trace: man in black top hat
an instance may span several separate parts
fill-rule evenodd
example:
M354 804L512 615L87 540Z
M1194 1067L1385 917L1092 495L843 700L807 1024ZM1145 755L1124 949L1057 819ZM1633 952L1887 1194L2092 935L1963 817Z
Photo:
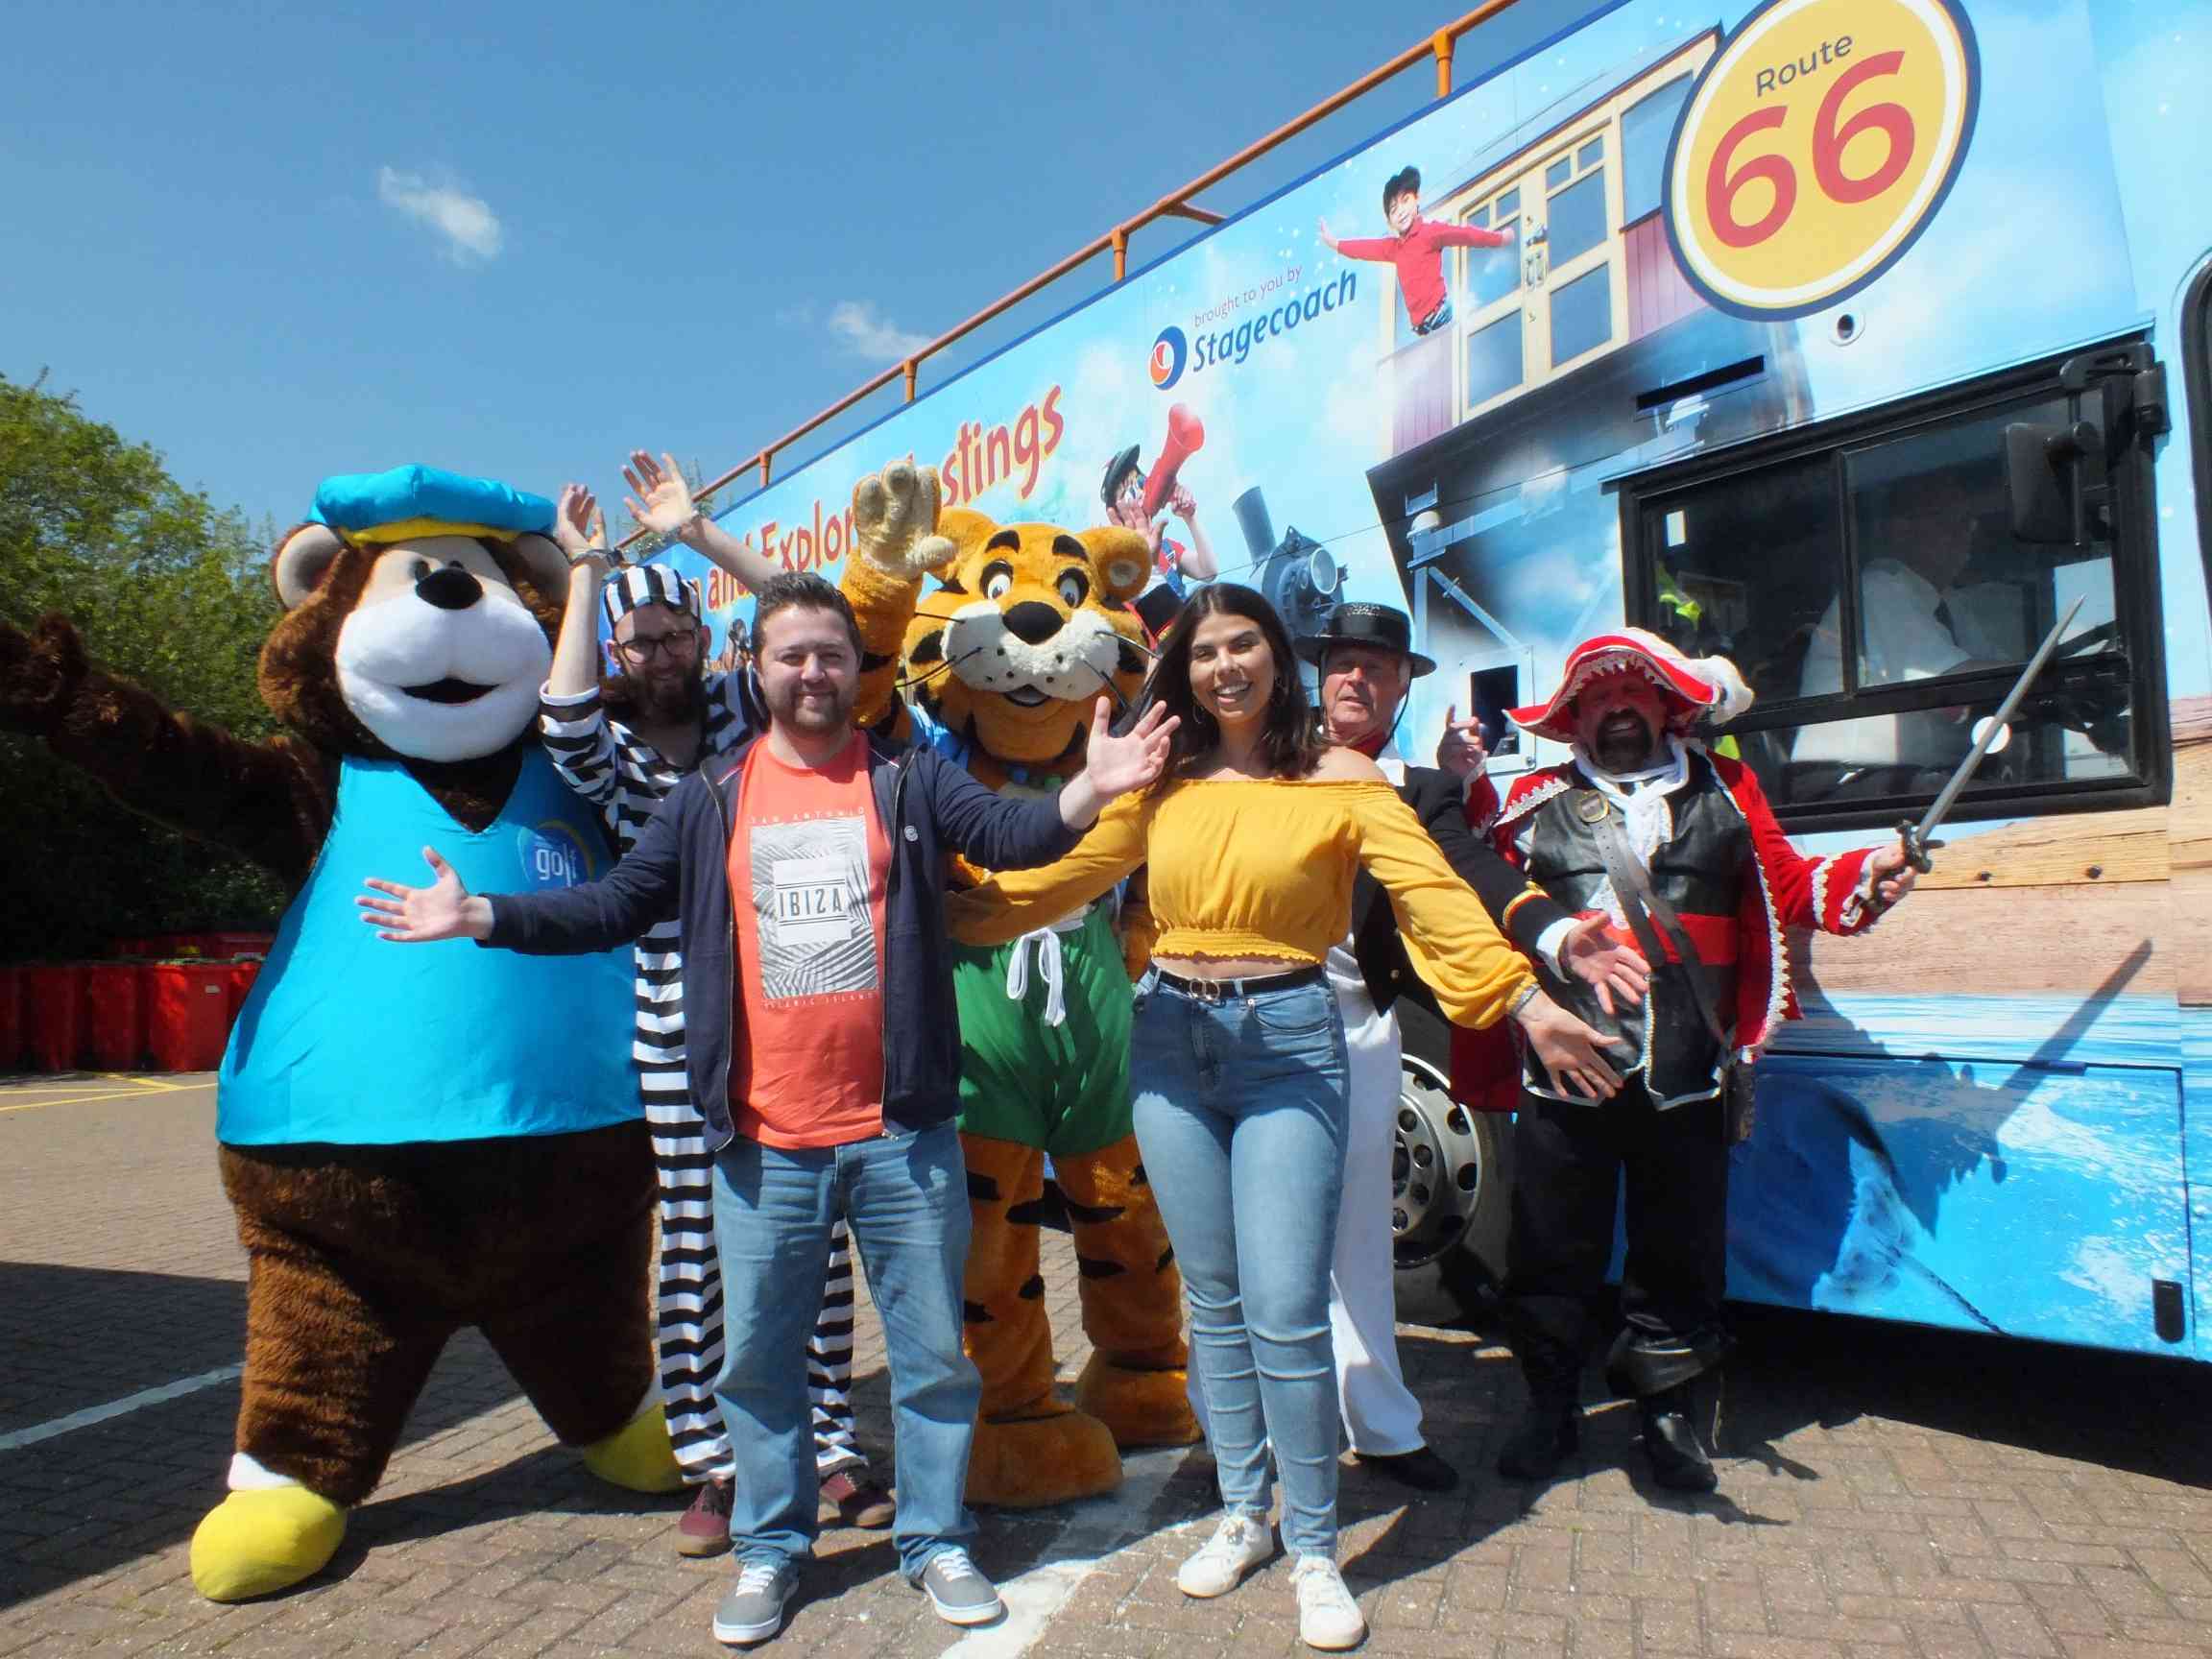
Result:
M1458 1477L1421 1438L1421 1407L1405 1387L1396 1348L1391 1238L1393 1127L1400 1097L1401 1039L1393 1004L1402 995L1437 1013L1433 997L1412 969L1384 890L1363 874L1355 890L1351 935L1331 951L1326 966L1348 1034L1350 1130L1332 1285L1332 1317L1341 1411L1351 1445L1364 1465L1420 1490L1449 1490ZM1298 640L1298 653L1320 675L1321 707L1330 738L1376 757L1450 860L1512 941L1532 953L1546 929L1563 923L1565 971L1628 998L1642 996L1643 958L1613 944L1598 924L1579 924L1467 827L1459 780L1441 770L1408 766L1386 751L1412 679L1433 672L1434 661L1411 649L1409 618L1400 611L1379 604L1348 603L1334 607L1320 633ZM1596 1096L1610 1094L1620 1079L1598 1051L1604 1039L1578 1020L1556 1009L1531 1022L1529 1008L1519 1022L1531 1046L1562 1084Z

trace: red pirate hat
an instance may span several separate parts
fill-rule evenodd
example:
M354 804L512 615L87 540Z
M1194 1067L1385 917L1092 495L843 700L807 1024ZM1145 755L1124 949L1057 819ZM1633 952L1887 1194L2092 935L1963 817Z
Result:
M1748 709L1754 696L1732 662L1720 656L1691 660L1659 637L1638 628L1624 628L1581 641L1568 654L1558 688L1547 702L1507 710L1515 724L1531 734L1569 744L1576 739L1571 709L1576 696L1592 680L1613 673L1638 672L1656 685L1671 703L1669 729L1680 733L1706 716L1724 722Z

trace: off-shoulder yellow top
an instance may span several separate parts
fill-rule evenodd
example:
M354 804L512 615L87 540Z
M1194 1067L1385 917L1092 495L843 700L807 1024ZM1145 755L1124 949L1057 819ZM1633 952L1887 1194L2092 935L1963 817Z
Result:
M1383 885L1415 965L1454 1022L1478 1027L1493 1023L1533 975L1394 789L1382 781L1217 779L1177 781L1159 792L1117 799L1070 854L1048 867L996 874L976 888L947 898L953 936L974 946L1004 943L1098 898L1139 866L1148 864L1149 902L1160 931L1154 954L1170 957L1266 957L1316 964L1349 932L1353 880L1362 866Z

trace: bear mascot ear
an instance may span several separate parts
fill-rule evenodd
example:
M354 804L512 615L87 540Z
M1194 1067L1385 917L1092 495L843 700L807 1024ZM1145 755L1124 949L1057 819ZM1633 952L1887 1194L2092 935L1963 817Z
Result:
M286 611L294 610L319 588L347 545L337 532L325 524L311 521L296 527L279 543L272 559L271 575L278 599Z
M527 532L517 535L511 544L513 551L523 561L529 578L539 589L541 597L547 602L559 605L566 594L568 561L550 538Z
M1150 576L1150 546L1144 535L1125 527L1114 526L1084 530L1078 537L1090 554L1104 591L1116 599L1128 600L1142 591Z

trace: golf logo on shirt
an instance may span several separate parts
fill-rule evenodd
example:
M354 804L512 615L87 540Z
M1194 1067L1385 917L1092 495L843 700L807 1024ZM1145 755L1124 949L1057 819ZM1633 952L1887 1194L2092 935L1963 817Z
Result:
M854 816L807 819L753 827L751 855L755 908L759 921L761 990L769 1001L875 991L878 982L875 937L868 907L869 872L865 823Z
M549 819L534 827L521 827L515 832L523 866L535 889L562 889L590 881L597 873L594 860L575 829L560 819Z

